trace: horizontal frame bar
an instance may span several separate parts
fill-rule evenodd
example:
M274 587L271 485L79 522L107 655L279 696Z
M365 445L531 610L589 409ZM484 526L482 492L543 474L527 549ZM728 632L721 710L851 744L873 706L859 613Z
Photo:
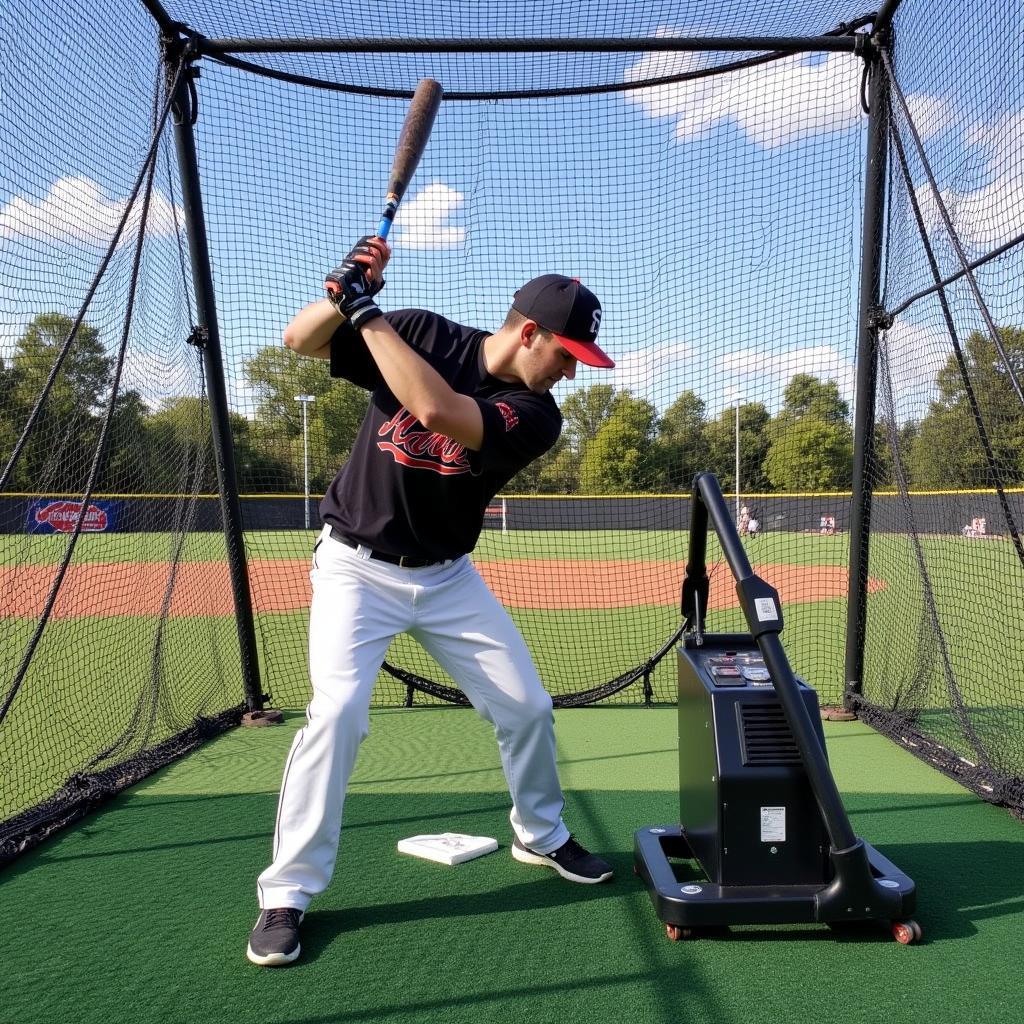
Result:
M1024 234L1019 234L1014 238L994 249L985 255L971 262L967 263L963 269L954 273L935 284L912 295L894 309L885 311L889 316L896 317L920 300L936 293L965 276L969 271L973 271L1004 254L1015 247L1024 243Z
M820 52L825 51L860 52L867 38L862 34L801 37L767 37L547 38L512 39L492 38L294 38L274 39L206 38L198 35L194 41L199 52L211 56L223 54L290 52L295 53L403 53L634 52L676 51L685 52Z

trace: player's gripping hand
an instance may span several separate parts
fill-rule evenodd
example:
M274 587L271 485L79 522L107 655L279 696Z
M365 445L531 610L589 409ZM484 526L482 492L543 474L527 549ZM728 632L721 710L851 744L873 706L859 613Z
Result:
M338 311L358 329L373 319L382 315L373 298L384 286L383 271L392 253L383 239L375 236L364 236L356 244L340 265L326 276L325 287L329 298Z

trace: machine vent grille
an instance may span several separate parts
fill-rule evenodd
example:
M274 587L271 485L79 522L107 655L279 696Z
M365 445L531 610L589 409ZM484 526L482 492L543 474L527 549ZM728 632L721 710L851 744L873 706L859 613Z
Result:
M792 765L802 763L796 743L788 726L781 704L777 703L744 704L737 703L743 759L744 765Z

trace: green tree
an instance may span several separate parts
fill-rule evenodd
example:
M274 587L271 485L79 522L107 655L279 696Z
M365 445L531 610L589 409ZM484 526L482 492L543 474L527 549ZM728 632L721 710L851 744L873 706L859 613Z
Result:
M710 448L705 429L705 403L693 390L686 390L668 407L658 423L652 460L656 475L656 484L659 488L687 492L695 474L709 467Z
M106 353L95 327L82 323L22 453L11 488L79 491L85 484L99 434L99 412L108 396L112 378L113 358ZM7 434L19 437L39 398L61 350L73 327L74 320L58 312L37 314L18 341L9 369L5 370Z
M978 440L978 433L972 416L961 408L944 406L933 402L923 420L911 447L910 460L910 472L915 487L921 489L972 488L992 483L984 448Z
M809 374L796 374L791 379L784 392L784 404L779 420L798 419L807 416L813 417L826 423L837 425L847 423L849 416L849 405L841 399L837 382L830 380L824 382Z
M577 456L581 456L586 444L595 437L602 426L612 414L621 397L611 384L595 384L570 394L560 405L563 418L563 437L570 448Z
M265 454L263 471L278 475L273 482L268 478L261 489L301 490L303 468L302 407L294 398L301 394L313 395L315 401L308 404L307 429L310 458L310 488L313 493L324 491L350 453L368 404L368 392L346 381L330 378L328 361L298 356L284 346L262 348L244 367L247 381L258 397L255 417L249 435L253 459L262 450Z
M595 384L588 388L574 392L559 404L564 422L561 435L551 450L520 471L509 484L507 490L517 493L572 493L580 488L580 469L583 453L612 413L619 399L612 384Z
M97 491L111 493L134 493L150 491L158 471L159 456L153 449L146 423L149 411L140 395L134 389L119 393L114 405L104 461L99 474Z
M197 486L202 493L218 493L218 488L209 405L205 399L192 396L178 396L163 400L159 409L149 416L146 427L153 448L158 454L158 472L154 474L154 491L179 494L188 492ZM243 493L272 492L286 486L295 487L294 470L280 459L276 453L259 444L251 420L232 412L229 417L238 489Z
M912 420L900 425L884 419L876 422L874 433L872 484L877 489L889 489L896 488L898 484L893 447L893 442L897 447L903 481L908 487L914 485L911 467L911 456L913 444L919 430L917 422Z
M549 451L520 470L503 490L507 493L529 494L544 493L569 493L574 489L578 473L578 465L563 434Z
M853 442L852 429L849 423L849 406L840 396L837 381L821 381L811 374L795 374L785 389L783 408L767 427L766 434L769 444L764 461L764 470L771 488L783 491L822 491L846 489L851 486Z
M20 435L20 427L16 420L16 412L13 399L15 380L13 371L6 366L4 359L0 356L0 473L5 469L15 446Z
M157 410L147 417L146 429L156 458L157 469L151 478L152 493L186 494L196 487L203 493L217 493L218 487L213 456L210 416L208 404L205 400L194 396L177 396L164 399Z
M940 395L930 406L912 446L910 462L915 486L926 488L991 486L993 482L977 419L959 363L954 353L938 373L935 381ZM970 334L964 344L964 362L970 387L981 417L981 423L993 453L1001 482L1005 485L1024 482L1024 410L1012 385L1009 372L993 341L985 334L975 331ZM1019 382L1024 381L1024 329L1004 327L998 330L1000 341Z
M850 487L853 446L851 429L848 424L830 423L814 415L805 415L779 425L773 432L773 440L766 456L764 467L769 481L775 490L793 492L844 490Z
M652 489L654 478L652 459L652 448L657 426L657 411L648 401L633 397L629 391L623 391L616 396L611 412L585 447L580 465L579 486L586 493L633 493Z

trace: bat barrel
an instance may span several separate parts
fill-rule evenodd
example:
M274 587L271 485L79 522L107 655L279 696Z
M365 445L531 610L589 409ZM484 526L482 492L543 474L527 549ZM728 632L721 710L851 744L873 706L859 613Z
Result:
M440 105L443 92L441 85L432 79L426 78L419 82L409 107L397 145L389 181L386 202L376 234L383 239L387 238L406 189L420 161L428 140Z

